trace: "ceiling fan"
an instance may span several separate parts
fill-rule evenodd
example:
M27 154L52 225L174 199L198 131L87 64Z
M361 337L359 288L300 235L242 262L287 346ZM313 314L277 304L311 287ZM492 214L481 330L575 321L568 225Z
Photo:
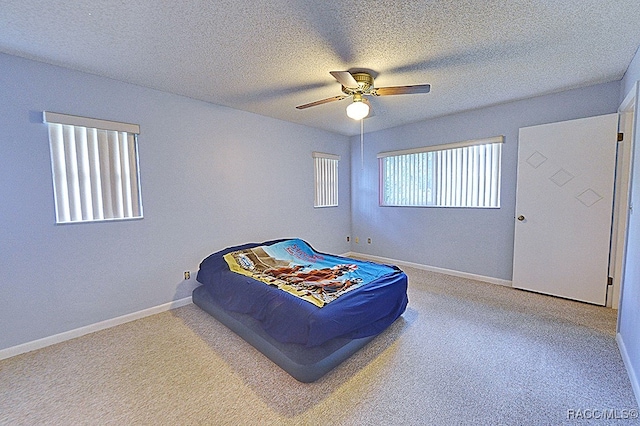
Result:
M354 120L360 120L370 115L370 105L365 96L383 96L407 94L429 93L430 89L430 84L428 84L374 88L374 79L368 72L331 71L330 73L342 86L342 95L335 96L309 103L297 106L296 109L303 109L327 103L344 99L351 96L353 97L353 102L347 106L347 115Z

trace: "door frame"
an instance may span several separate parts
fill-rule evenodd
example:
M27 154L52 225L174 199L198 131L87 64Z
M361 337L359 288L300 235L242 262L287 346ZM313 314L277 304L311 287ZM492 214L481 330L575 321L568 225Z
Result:
M621 290L624 279L623 274L626 258L626 249L631 183L633 148L635 133L635 116L638 97L638 84L636 83L628 93L618 109L619 119L618 132L624 135L623 140L619 142L616 169L616 174L612 223L609 275L612 279L612 284L607 296L607 306L617 310L620 305Z

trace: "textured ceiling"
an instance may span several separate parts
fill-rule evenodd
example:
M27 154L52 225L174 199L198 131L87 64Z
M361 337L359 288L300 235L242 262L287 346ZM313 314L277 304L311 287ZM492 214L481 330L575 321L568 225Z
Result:
M359 124L345 116L348 99L298 111L294 106L341 94L339 85L328 72L335 70L371 70L377 87L429 83L432 93L371 98L375 115L365 120L365 131L372 131L461 111L599 83L621 79L640 43L640 2L636 0L412 0L356 1L256 0L0 0L0 51L297 123L348 135L359 134Z

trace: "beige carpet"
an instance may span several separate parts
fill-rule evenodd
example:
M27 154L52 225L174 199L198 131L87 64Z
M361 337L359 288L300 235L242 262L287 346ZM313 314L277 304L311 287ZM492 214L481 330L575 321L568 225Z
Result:
M403 316L370 344L316 383L302 385L193 304L16 357L0 361L0 424L101 424L182 424L240 425L255 424L362 425L451 424L586 424L578 416L597 412L620 417L638 410L615 340L616 311L493 285L403 267L410 277L409 307ZM628 425L638 421L624 419L611 422Z

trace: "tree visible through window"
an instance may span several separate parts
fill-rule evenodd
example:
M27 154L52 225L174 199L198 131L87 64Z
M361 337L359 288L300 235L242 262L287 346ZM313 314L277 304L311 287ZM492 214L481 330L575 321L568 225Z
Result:
M504 138L500 136L494 138L461 142L452 144L399 151L387 152L379 154L380 184L380 206L403 206L500 208L501 149Z

